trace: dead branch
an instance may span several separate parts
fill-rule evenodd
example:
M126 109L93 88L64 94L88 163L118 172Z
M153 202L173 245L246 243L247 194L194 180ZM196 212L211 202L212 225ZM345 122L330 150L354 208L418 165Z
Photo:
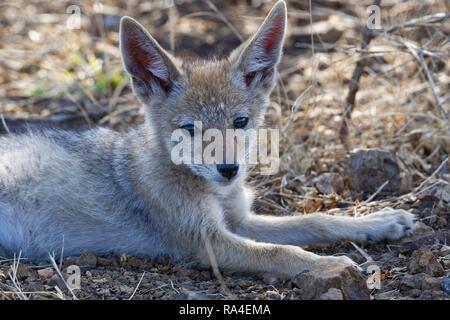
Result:
M412 19L404 23L394 25L385 30L380 30L370 29L366 26L363 33L362 43L360 48L360 52L364 52L372 39L382 34L386 35L403 28L408 28L423 25L429 25L443 22L450 17L450 13L446 12L441 12ZM350 81L349 88L345 103L343 114L343 118L340 130L340 137L346 146L348 146L347 142L348 132L348 121L350 120L355 104L356 95L359 88L359 81L367 61L366 59L362 58L357 61L357 62ZM450 119L442 104L442 101L437 94L434 82L431 74L424 60L424 54L433 55L433 54L421 48L411 45L404 41L396 41L399 42L409 50L421 65L424 73L430 85L431 91L441 114L446 118ZM374 1L374 5L380 5L380 1Z
M349 86L349 90L345 102L343 113L343 119L340 130L340 137L343 142L347 146L348 129L348 125L347 120L350 120L354 108L356 96L359 88L359 82L364 68L367 62L367 60L361 57L357 62L350 81ZM376 35L374 31L366 26L365 25L363 34L362 43L360 49L365 50L368 46L370 42ZM379 6L382 0L375 0L373 5Z

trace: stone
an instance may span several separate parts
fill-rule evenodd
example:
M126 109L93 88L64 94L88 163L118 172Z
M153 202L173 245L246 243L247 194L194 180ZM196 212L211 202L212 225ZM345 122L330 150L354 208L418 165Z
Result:
M422 290L438 291L440 290L441 278L438 277L424 276L421 287Z
M51 278L54 274L53 268L49 267L47 268L41 269L37 271L39 276L42 278L47 279Z
M80 267L91 268L96 268L97 266L97 257L92 253L88 251L86 252L85 252L80 256L79 261Z
M58 274L54 274L47 282L47 285L53 287L57 286L58 288L62 290L66 290L66 286L64 282L60 277Z
M343 300L344 298L342 291L338 289L334 288L330 288L326 293L322 294L319 298L319 300Z
M115 259L110 258L98 257L97 260L97 265L99 266L108 267L117 268L119 265L118 261Z
M369 292L366 281L359 271L352 267L339 268L335 267L323 268L325 269L307 271L300 273L292 279L293 284L299 288L299 298L308 300L315 299L320 299L325 293L325 297L337 297L338 295L336 291L329 292L329 290L333 288L341 291L344 300L365 300L369 299Z
M348 164L349 187L353 191L370 195L374 193L387 181L390 181L382 190L379 194L405 193L412 187L408 177L404 172L396 155L391 151L373 148L375 149L357 149L351 152Z
M121 293L124 293L129 294L133 293L134 289L132 287L125 285L119 285L119 289Z
M329 194L333 193L340 194L343 192L344 188L344 181L342 177L337 173L324 173L316 177L313 181L314 185L319 192L323 194Z
M65 267L72 265L80 266L80 257L75 257L69 256L71 257L67 257L64 262L64 266L67 266Z
M282 300L282 297L279 292L272 290L270 290L266 292L267 299L274 300Z
M143 260L133 256L129 256L127 260L126 266L129 268L139 268L143 266L144 264Z
M443 276L445 273L443 266L439 262L435 256L431 251L431 250L425 247L421 247L421 248L417 250L412 253L408 268L411 274L424 273L433 276Z
M444 245L443 244L439 251L439 255L441 256L445 256L450 255L450 246Z
M111 296L111 290L108 288L99 288L98 290L97 288L97 293L103 297L107 297Z
M450 295L450 277L443 277L440 282L440 287L442 290L444 292L449 295Z
M447 204L450 204L450 185L448 182L442 181L438 181L433 187L429 188L419 194L419 199L423 199L427 197L430 197L443 202Z
M401 279L400 286L400 291L405 292L407 292L413 289L421 289L423 281L425 274L421 273L420 274L410 275L412 274L407 274Z
M42 283L38 282L31 282L26 284L25 285L25 290L29 292L41 292L45 291L44 285Z
M186 300L210 300L206 294L201 292L194 292L190 291L192 292L187 293L186 298Z

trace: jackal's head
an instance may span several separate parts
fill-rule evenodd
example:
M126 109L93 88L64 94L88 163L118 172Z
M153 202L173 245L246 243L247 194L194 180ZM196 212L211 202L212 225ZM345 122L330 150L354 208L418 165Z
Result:
M123 65L130 76L133 91L146 108L146 120L161 141L167 152L171 153L174 143L171 138L173 131L183 128L192 134L195 123L201 123L202 130L214 129L225 134L225 129L257 129L263 122L265 110L269 102L269 97L276 81L276 68L281 56L286 26L286 6L284 1L278 1L275 5L255 35L232 52L228 58L221 60L180 61L165 51L147 31L134 20L128 17L122 18L120 29L120 43ZM235 180L245 172L245 165L226 161L215 163L195 163L185 164L195 174L203 177L210 181L225 184Z

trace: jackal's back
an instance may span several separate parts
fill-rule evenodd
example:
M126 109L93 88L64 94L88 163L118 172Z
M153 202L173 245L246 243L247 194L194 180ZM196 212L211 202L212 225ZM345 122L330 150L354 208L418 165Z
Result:
M130 157L125 147L130 147L127 143L127 136L103 128L81 132L48 131L15 135L8 135L0 138L0 226L0 244L12 253L22 250L24 254L32 258L44 258L47 252L60 250L63 245L67 254L78 254L88 248L99 253L104 253L114 250L141 254L146 250L143 246L153 246L155 255L161 246L156 229L149 218L146 225L139 224L139 218L148 214L148 209L133 193L126 168L130 167Z

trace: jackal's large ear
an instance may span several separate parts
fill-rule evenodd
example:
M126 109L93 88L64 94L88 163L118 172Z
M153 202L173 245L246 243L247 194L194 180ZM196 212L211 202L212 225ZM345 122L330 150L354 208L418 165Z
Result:
M271 89L275 82L275 77L276 67L281 57L287 21L287 11L285 1L278 1L274 6L254 36L245 42L232 53L229 59L239 70L243 72L245 82L247 86L265 89Z
M120 47L123 65L125 69L132 78L132 86L138 96L147 97L153 94L158 93L168 94L172 88L173 82L179 76L179 72L172 57L157 42L138 22L129 17L122 17L120 24Z

